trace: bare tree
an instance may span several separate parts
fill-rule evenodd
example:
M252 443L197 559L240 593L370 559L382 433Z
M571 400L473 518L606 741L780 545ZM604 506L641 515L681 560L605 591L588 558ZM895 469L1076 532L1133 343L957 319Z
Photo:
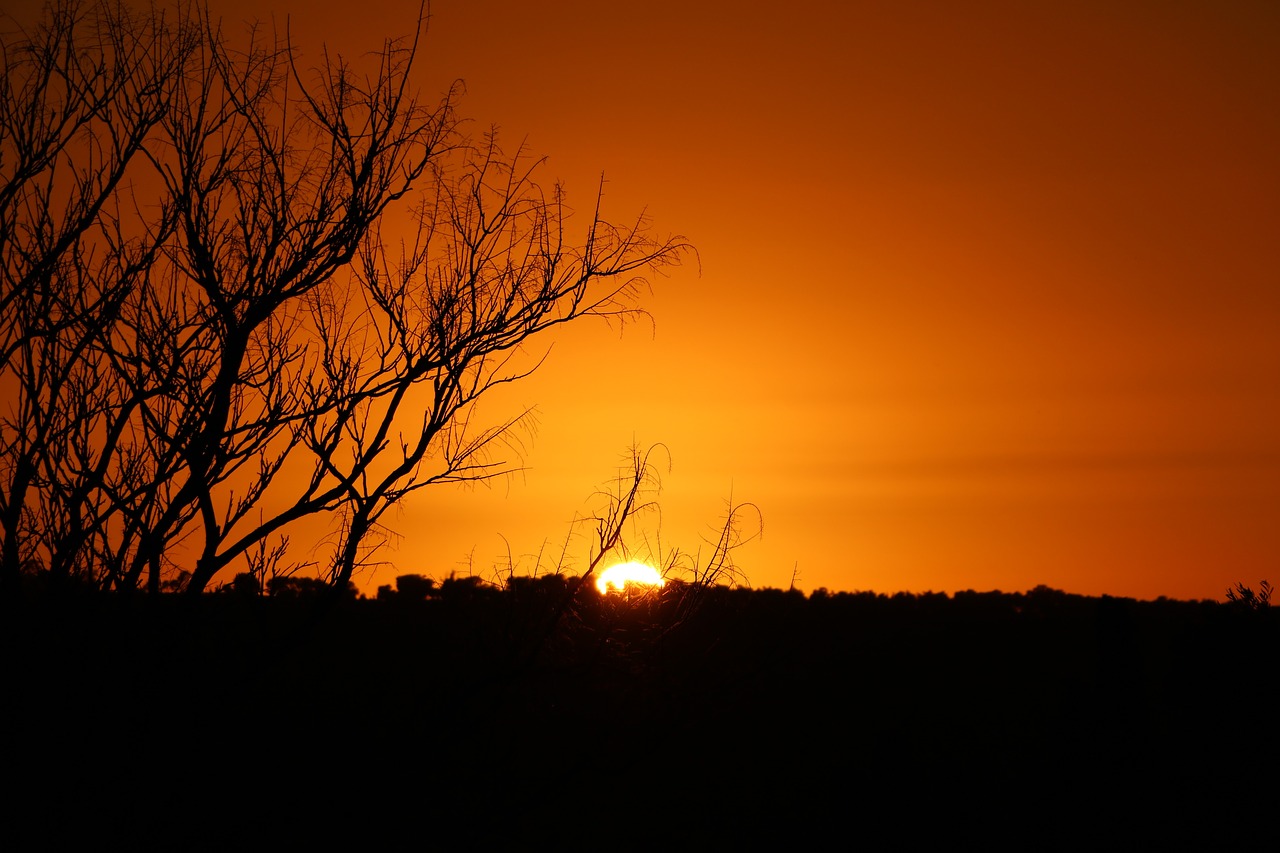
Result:
M310 442L321 468L346 489L348 527L334 559L335 582L346 582L358 564L360 544L385 511L414 490L436 483L490 478L507 470L506 463L490 453L521 419L477 428L471 415L475 402L491 388L527 377L543 362L525 349L548 329L587 315L625 320L637 312L635 298L645 281L641 276L676 260L685 246L676 239L660 241L648 236L643 219L626 229L603 221L598 202L578 244L566 235L567 211L563 189L556 185L548 195L532 179L537 162L527 163L522 151L506 159L491 132L479 147L460 149L454 175L438 173L431 197L418 212L416 235L393 260L376 234L366 244L357 278L367 301L361 308L369 330L353 354L338 363L379 366L372 376L359 379L358 408L326 421L328 441ZM353 450L343 465L329 443L341 429ZM319 318L339 302L331 299L317 304ZM402 411L411 403L415 420L405 424ZM325 331L341 328L339 322L317 322ZM415 387L427 392L413 398Z
M608 555L616 553L629 560L636 553L646 562L655 564L663 578L677 581L682 589L707 589L717 586L735 586L747 583L746 575L735 563L735 552L762 534L763 518L758 506L749 502L736 503L732 496L726 501L725 514L705 541L709 548L705 555L701 548L691 552L665 548L662 543L660 494L663 486L658 458L665 455L670 466L669 450L660 442L642 450L636 446L629 451L628 460L608 486L596 493L603 507L585 521L594 527L594 538L584 578L588 579ZM657 522L647 523L643 519L657 515Z
M681 238L653 238L643 216L626 228L608 223L597 204L575 238L563 188L538 185L535 158L502 152L495 132L468 139L455 112L456 89L425 103L411 85L426 22L357 63L325 50L314 68L305 66L287 36L253 29L240 45L199 5L170 21L158 15L139 23L111 2L50 5L37 29L6 36L0 234L4 249L3 382L22 392L4 427L0 552L7 577L33 561L113 590L204 589L229 566L282 574L291 529L310 516L337 520L324 578L342 590L379 545L386 511L428 484L493 478L513 465L494 453L522 422L521 415L488 427L476 424L475 405L486 392L538 370L542 334L577 317L634 317L645 278L680 260L690 248ZM90 50L70 49L87 21L96 27ZM141 164L147 171L127 187L122 178ZM135 186L146 185L154 196L140 203Z
M122 424L138 401L105 368L103 357L122 306L151 268L172 223L168 207L158 202L146 230L128 228L128 206L137 199L128 183L138 175L144 143L170 109L174 88L168 72L183 65L192 41L158 16L135 15L121 4L57 2L46 7L44 18L25 29L6 19L0 48L5 70L0 79L0 389L6 402L0 427L0 579L12 585L23 566L39 566L58 577L87 572L90 543L110 508L104 506L100 487L113 466Z
M728 502L725 516L707 541L711 551L704 555L701 549L688 554L675 548L664 553L661 540L661 459L671 462L666 446L659 443L644 449L633 446L613 478L595 494L597 509L588 516L574 520L575 534L585 528L590 539L584 567L575 584L566 586L533 641L524 649L517 669L524 670L533 665L552 640L583 621L581 615L600 610L600 593L592 587L593 577L606 560L638 558L658 568L664 580L675 582L641 593L640 601L653 606L639 609L630 597L622 607L629 621L652 619L642 626L650 639L656 639L679 629L699 610L710 591L717 587L746 585L746 575L735 562L735 553L762 532L762 516L756 504ZM611 630L611 619L596 620L598 629ZM565 568L563 553L555 574Z
M158 356L182 355L154 368L153 374L177 367L173 382L148 414L149 429L160 445L158 491L138 498L165 509L148 522L123 581L132 587L147 569L155 589L161 558L190 525L198 527L201 544L187 586L202 590L218 571L297 517L338 508L343 497L336 489L307 488L288 511L260 522L247 523L305 433L303 425L351 402L334 395L315 397L301 391L327 354L314 348L305 319L307 300L336 276L343 276L374 224L423 177L432 161L457 140L452 95L430 108L419 103L407 86L419 40L388 41L371 68L361 73L341 57L327 56L306 80L287 42L254 33L247 50L237 53L207 16L202 21L202 50L192 59L178 105L166 116L153 158L178 211L178 238L168 246L165 289L135 313L136 340L145 341L161 327L180 331Z

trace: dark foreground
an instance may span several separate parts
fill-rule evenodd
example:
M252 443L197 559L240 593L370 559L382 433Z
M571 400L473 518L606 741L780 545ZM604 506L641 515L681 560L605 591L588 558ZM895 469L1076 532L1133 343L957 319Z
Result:
M199 600L132 601L68 598L4 602L5 850L85 849L652 849L1244 849L1274 841L1277 795L1275 669L1280 615L1225 604L1085 598L1042 589L1023 594L808 597L776 591L687 591L630 602L580 595L583 603L555 619L563 585L530 584L503 593L472 587L430 597L328 602L206 596Z

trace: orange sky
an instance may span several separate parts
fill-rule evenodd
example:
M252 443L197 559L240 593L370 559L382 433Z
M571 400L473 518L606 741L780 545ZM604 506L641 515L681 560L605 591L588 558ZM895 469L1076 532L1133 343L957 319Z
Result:
M553 552L634 442L669 447L660 532L664 545L692 552L717 524L729 497L759 506L764 535L737 554L752 586L797 587L885 591L1026 590L1040 584L1087 595L1222 599L1228 585L1280 578L1280 7L1271 2L721 2L600 3L434 0L423 80L434 96L455 76L468 85L461 112L550 157L544 176L566 180L571 199L588 208L601 172L606 176L605 214L627 220L646 207L659 231L686 234L702 259L659 281L647 302L656 326L617 333L589 323L565 331L539 374L494 400L496 413L537 405L541 423L522 476L490 490L437 492L412 498L395 524L405 536L386 567L362 580L368 591L404 572L485 571L511 554L524 567L545 541ZM417 3L339 5L214 3L228 17L292 13L295 38L306 49L322 37L348 52L411 29ZM581 562L588 541L575 540L570 557Z

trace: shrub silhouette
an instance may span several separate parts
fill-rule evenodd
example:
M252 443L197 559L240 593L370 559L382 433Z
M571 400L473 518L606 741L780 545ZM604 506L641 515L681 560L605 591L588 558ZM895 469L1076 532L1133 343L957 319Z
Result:
M1228 602L1251 610L1263 610L1269 608L1273 589L1265 578L1260 585L1259 590L1256 594L1251 588L1242 583L1237 583L1236 588L1228 588L1226 595Z

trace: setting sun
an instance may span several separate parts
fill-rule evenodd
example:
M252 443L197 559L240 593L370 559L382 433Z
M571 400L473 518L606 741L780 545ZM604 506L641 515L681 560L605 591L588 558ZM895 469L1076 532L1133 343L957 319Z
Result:
M628 585L634 585L660 587L664 585L665 581L656 569L644 563L633 561L614 565L604 571L597 579L596 585L601 594L608 594L611 588L618 593L624 591Z

